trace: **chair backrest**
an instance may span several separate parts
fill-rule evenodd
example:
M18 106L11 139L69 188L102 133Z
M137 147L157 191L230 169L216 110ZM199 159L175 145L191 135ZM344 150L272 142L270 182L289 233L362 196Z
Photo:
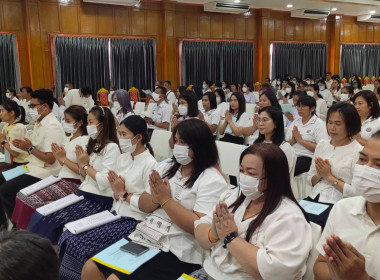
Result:
M172 153L168 142L172 134L170 131L162 130L155 129L152 134L151 138L150 143L153 149L155 157L158 162L166 159L170 157L171 157Z
M220 163L220 167L223 173L227 175L230 175L235 176L238 178L240 168L239 167L240 165L239 161L242 150L242 145L235 144L231 143L228 142L216 141L216 145L218 150Z
M135 114L139 114L143 112L144 112L145 102L136 102L134 110L135 112Z
M249 118L252 118L255 113L255 110L256 104L252 104L248 103L247 105L246 103L246 112Z
M312 222L310 222L310 224L312 232L312 248L309 254L309 256L307 262L307 267L306 272L303 278L305 280L314 280L314 275L313 270L314 264L319 254L318 250L316 249L316 245L317 245L321 236L321 227L318 225Z

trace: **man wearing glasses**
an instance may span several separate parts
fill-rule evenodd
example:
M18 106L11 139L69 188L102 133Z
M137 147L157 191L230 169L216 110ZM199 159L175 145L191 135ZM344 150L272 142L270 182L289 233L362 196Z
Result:
M11 140L14 146L29 153L29 162L27 166L30 172L17 177L11 180L7 181L0 174L0 211L4 210L8 217L12 217L16 196L18 191L51 175L57 176L60 170L61 166L55 159L51 150L52 143L56 143L60 146L64 143L65 135L62 126L52 112L54 100L52 91L48 89L39 89L32 93L28 111L31 118L35 123L33 131L29 140L28 138ZM0 212L0 223L4 223L4 215Z

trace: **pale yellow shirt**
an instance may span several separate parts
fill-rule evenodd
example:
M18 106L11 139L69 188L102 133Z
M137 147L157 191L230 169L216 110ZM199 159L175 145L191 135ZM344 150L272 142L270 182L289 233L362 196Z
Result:
M13 158L13 162L18 163L24 163L28 162L29 158L29 156L28 152L19 149L13 146L11 142L12 141L16 139L23 139L24 137L28 137L28 133L26 128L23 124L19 123L15 123L17 124L10 124L12 125L6 124L5 126L2 133L3 133L7 136L10 146L12 150L18 152L19 154L18 156Z

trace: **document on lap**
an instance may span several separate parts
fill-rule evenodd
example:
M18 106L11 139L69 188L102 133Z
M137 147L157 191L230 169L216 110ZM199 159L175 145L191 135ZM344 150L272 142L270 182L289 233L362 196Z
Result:
M329 205L313 202L308 201L304 200L300 200L299 203L300 205L307 213L315 215L319 215L326 210L329 206Z
M19 191L23 194L27 196L28 196L46 187L56 183L57 182L61 180L62 179L57 177L51 176L48 177L27 187Z
M101 264L126 274L131 274L142 265L151 259L158 254L161 250L154 249L150 249L144 253L138 256L132 254L121 250L120 247L130 242L125 239L122 239L108 247L93 257L91 259Z
M82 196L78 196L74 194L71 194L58 200L38 208L35 210L44 216L46 216L67 207L84 199L84 197Z
M114 215L110 212L107 210L104 211L96 214L65 224L65 228L74 234L79 234L103 225L120 219L122 217L119 215Z

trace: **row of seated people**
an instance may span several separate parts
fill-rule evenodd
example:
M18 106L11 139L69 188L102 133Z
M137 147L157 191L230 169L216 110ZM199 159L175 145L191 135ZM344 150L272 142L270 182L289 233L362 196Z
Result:
M142 168L144 164L149 164L149 160L145 159L135 167L146 176L139 191L130 191L131 185L127 187L126 183L133 172L121 177L115 174L131 169L130 165L135 163L138 153L137 154L138 143L147 156L150 152L147 150L149 138L146 133L146 124L140 117L136 116L129 117L122 122L119 128L120 136L120 140L116 135L116 127L114 118L108 108L98 107L94 107L87 116L88 126L85 125L86 114L84 109L81 110L82 116L79 118L69 111L65 115L65 120L67 119L66 131L73 134L72 141L84 134L86 128L90 139L87 144L87 149L77 144L71 152L73 156L70 160L68 157L68 152L58 145L51 145L52 154L63 166L67 166L75 175L79 171L84 178L80 186L71 183L68 190L68 182L66 182L66 186L60 185L61 182L31 196L26 197L22 197L21 193L17 194L16 205L14 219L12 216L12 209L6 204L7 200L3 198L3 194L8 195L8 204L12 202L12 198L9 192L9 185L13 186L13 194L16 189L21 189L31 183L33 179L33 171L28 175L23 175L11 181L5 183L1 185L1 201L8 216L13 218L18 224L17 216L24 220L26 213L29 213L29 220L25 222L29 230L39 233L50 238L55 245L58 241L65 246L60 246L60 254L64 261L65 255L68 263L66 267L63 260L61 270L64 275L76 275L72 268L77 266L72 263L73 259L78 258L78 252L84 252L82 258L78 263L82 263L88 257L86 249L75 247L80 243L84 243L84 246L88 246L89 237L77 240L78 236L73 236L67 231L61 236L63 225L68 222L89 215L96 213L105 209L111 209L113 203L121 203L125 208L134 207L137 212L148 212L157 211L156 214L167 214L177 227L173 227L173 231L180 230L192 234L193 226L189 228L181 223L188 220L183 218L190 214L189 219L198 217L208 213L219 199L219 196L227 186L217 167L215 172L203 177L205 181L198 183L196 189L194 186L197 180L202 178L196 176L192 178L193 172L192 168L207 166L200 172L195 172L199 175L211 166L215 166L217 159L211 165L207 165L208 160L203 157L208 156L213 160L212 153L213 147L209 146L208 142L214 143L214 139L208 127L202 122L194 120L190 121L182 122L174 127L173 135L175 163L167 164L162 166L163 170L158 167L160 176L155 173L151 174L149 179L150 170L157 168L150 166L146 169ZM81 202L73 205L48 216L42 216L38 212L34 212L35 208L66 195L71 192L75 192L82 195L86 198ZM340 121L333 121L332 127L334 128L338 125L344 126L344 130L329 136L333 139L330 143L334 143L333 135L338 134L340 140L348 135L349 117L355 118L355 110L352 105L341 103L334 106L330 109L329 114L337 113L340 117ZM188 205L185 202L186 209L193 208L190 212L181 212L180 209L174 207L173 216L163 210L175 202L181 201L183 188L179 189L175 186L186 186L186 178L193 179L193 185L192 189L188 195L194 199L200 199L199 211L196 210L197 203ZM32 108L36 107L39 117L37 120L39 124L46 123L49 118L51 107L47 104L50 104L49 93L43 90L34 92L34 97L31 102ZM41 152L38 147L31 146L27 147L26 138L25 140L11 142L17 147L23 149L28 148L31 157L51 156L48 152ZM285 154L280 153L286 161L276 160L282 163L276 169L272 163L276 161L274 158L270 159L271 164L269 169L277 170L284 169L285 165L288 178L289 176L288 164ZM271 116L267 111L263 110L260 114L259 124L269 123ZM133 231L134 223L129 221L123 224L128 229L122 228L124 234L130 230L129 233ZM38 124L35 129L36 136L42 135L44 140L51 140L51 135L43 135ZM220 185L220 187L212 190L204 188L205 193L203 197L199 187L210 185ZM139 122L141 127L145 127L141 132L133 132L133 125L137 125ZM180 259L182 258L182 253L178 253L178 247L173 247L173 254ZM250 179L241 174L240 179L241 183L239 187L243 188L244 183L244 179ZM105 247L98 239L92 246L96 246ZM262 175L258 174L253 174L253 177L264 179L259 181L266 181ZM174 178L172 182L166 180L162 181L160 177L165 177ZM126 154L120 155L120 151L117 145L118 141L120 141L120 147ZM190 255L184 254L183 259L187 263L185 259L195 257ZM102 232L110 233L111 228L103 229ZM262 140L268 142L275 139L270 137ZM181 133L181 126L186 128L186 124L190 126ZM101 248L86 248L92 252ZM279 123L283 118L281 112L278 117ZM48 126L47 132L52 131L53 126ZM73 240L71 250L70 252L69 240ZM204 203L208 204L209 207L202 206L202 197ZM277 127L282 128L282 135L284 135L283 124ZM184 272L188 272L190 270L183 268L179 268ZM202 160L194 155L199 152ZM169 167L176 166L176 173ZM211 139L203 139L208 133ZM156 189L157 193L153 190L156 184L160 187ZM323 166L323 170L328 171L329 167ZM196 141L191 137L196 137L201 138ZM120 238L120 234L110 235ZM165 206L167 203L167 207L157 208L160 205ZM120 206L113 209L117 211L120 210ZM185 174L188 167L191 172ZM242 172L246 175L252 175L248 172ZM124 156L129 157L129 161L122 157ZM116 182L121 189L116 189ZM270 177L276 178L274 172ZM119 159L116 164L115 160L118 156L120 160ZM260 170L260 168L253 167L252 169ZM24 214L16 215L17 211ZM211 232L211 236L216 236L216 234ZM272 144L271 150L276 149ZM182 172L177 175L179 168ZM243 160L245 154L243 153L241 160ZM151 163L154 162L154 158L150 156L152 160ZM192 249L196 245L190 244ZM281 151L277 149L276 155ZM181 243L173 240L175 244ZM31 159L29 165L33 165ZM124 162L128 167L124 168ZM36 202L40 204L32 206ZM187 196L184 191L183 197ZM251 181L248 185L254 184ZM79 108L76 108L78 112L80 112ZM128 131L133 133L128 135ZM339 146L337 141L335 146ZM290 180L285 178L285 182ZM320 176L319 180L324 179ZM125 127L125 133L122 132ZM270 172L268 169L264 172ZM142 220L141 217L136 220ZM167 247L170 247L170 241ZM185 250L183 247L180 251ZM267 116L268 120L264 120ZM330 175L326 172L322 173ZM214 200L210 199L214 196ZM206 181L211 180L211 183ZM191 131L186 132L187 129ZM271 135L264 135L266 137ZM129 141L122 141L124 139ZM174 197L171 198L172 193ZM117 171L116 173L111 170Z

